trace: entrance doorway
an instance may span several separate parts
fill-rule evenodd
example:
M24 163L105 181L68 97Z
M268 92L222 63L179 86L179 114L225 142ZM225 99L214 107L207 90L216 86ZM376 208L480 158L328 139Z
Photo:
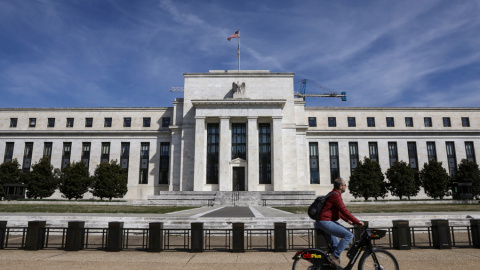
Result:
M233 191L245 191L245 167L233 167L232 175L233 185Z

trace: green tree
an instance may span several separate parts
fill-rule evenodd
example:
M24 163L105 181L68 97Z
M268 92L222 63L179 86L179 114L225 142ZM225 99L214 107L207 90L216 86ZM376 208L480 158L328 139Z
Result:
M0 164L0 196L1 198L4 194L3 185L6 184L14 184L21 183L21 178L20 178L22 173L20 168L20 164L18 162L16 158L11 161Z
M92 191L93 195L102 199L105 198L109 198L110 201L113 198L123 198L127 191L127 175L126 170L119 165L116 160L109 162L104 162L97 166L94 173L92 185Z
M451 183L450 178L442 163L432 159L428 163L424 163L424 166L420 173L420 180L424 189L425 193L430 197L436 199L438 198L443 199L443 197L451 195L449 191Z
M378 163L369 159L370 158L365 157L363 162L359 161L357 166L354 170L351 176L348 184L350 193L356 198L362 197L366 200L371 197L378 199L378 197L385 198L387 191L386 187L385 178Z
M55 191L58 186L58 176L55 171L48 158L41 158L38 163L34 164L31 172L25 174L25 181L27 185L27 198L40 198L40 199L48 197L52 195Z
M70 163L59 172L59 189L63 197L70 200L73 198L77 200L83 198L83 196L88 190L91 184L92 180L89 174L88 169L84 163L85 162L79 161L81 162L75 162L71 164Z
M420 189L420 185L416 179L416 172L406 162L402 161L397 161L386 171L385 175L389 181L387 188L393 196L398 196L401 201L403 197L409 198L417 195Z
M462 159L458 167L458 168L457 172L455 176L455 180L459 182L472 182L473 194L476 198L480 197L480 171L479 167L475 162L466 160L467 159Z

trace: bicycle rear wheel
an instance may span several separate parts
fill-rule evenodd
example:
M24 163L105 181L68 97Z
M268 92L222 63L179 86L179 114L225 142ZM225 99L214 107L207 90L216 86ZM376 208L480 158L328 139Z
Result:
M379 249L375 249L375 253L378 263L378 264L374 261L373 253L365 253L359 262L358 270L399 270L399 266L397 261L395 257L388 251Z
M295 259L292 268L292 270L316 270L320 268L315 268L313 264L306 260L302 259Z

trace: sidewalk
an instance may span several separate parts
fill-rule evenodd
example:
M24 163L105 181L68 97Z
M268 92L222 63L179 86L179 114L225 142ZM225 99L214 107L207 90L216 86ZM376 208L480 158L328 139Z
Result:
M20 250L0 250L0 269L5 270L25 270L30 269L43 270L70 269L74 270L91 269L99 270L104 269L120 269L124 270L135 269L203 269L207 270L234 269L291 269L293 261L291 257L296 253L294 251L282 253L252 251L244 253L214 252L193 253L174 251L166 251L158 253L152 253L136 251L108 252L102 251L84 251L68 252L61 250L26 251ZM390 250L396 257L400 265L400 269L417 270L425 270L454 269L471 270L478 269L480 262L480 249L452 249L448 250L418 249L410 250ZM346 262L346 252L342 252L342 262Z

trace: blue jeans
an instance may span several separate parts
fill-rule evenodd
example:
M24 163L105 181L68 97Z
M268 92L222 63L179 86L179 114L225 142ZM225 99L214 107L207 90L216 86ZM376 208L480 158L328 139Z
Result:
M315 228L320 230L324 232L326 240L330 244L333 249L333 253L335 257L339 258L342 251L346 248L353 238L353 234L347 229L343 226L337 222L333 221L316 221ZM342 240L338 241L337 237L340 237Z

